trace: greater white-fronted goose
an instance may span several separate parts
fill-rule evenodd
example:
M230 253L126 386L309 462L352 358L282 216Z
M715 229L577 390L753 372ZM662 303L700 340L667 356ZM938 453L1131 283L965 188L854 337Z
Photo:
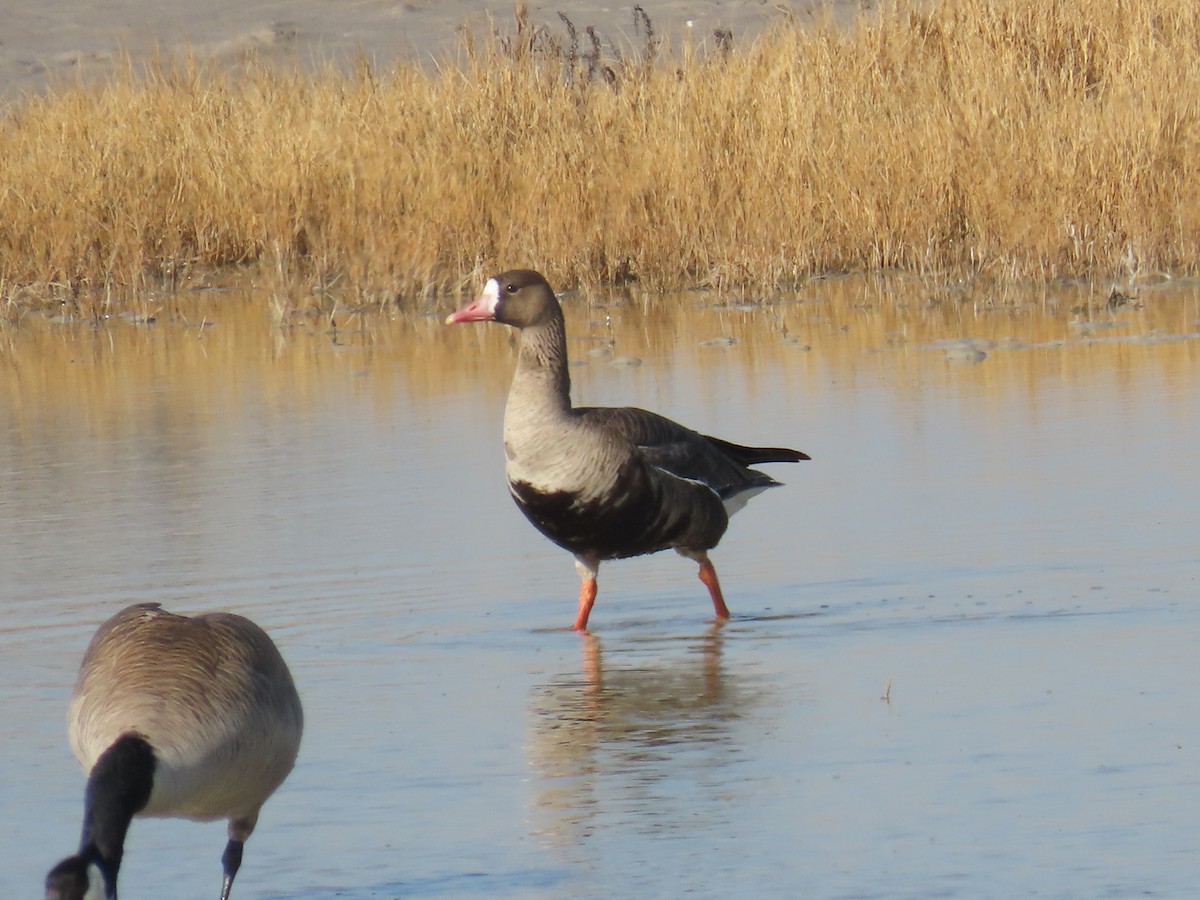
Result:
M508 487L519 508L544 535L573 554L582 581L575 630L585 630L596 595L599 562L671 549L699 563L699 577L709 590L717 618L730 617L709 554L727 528L729 516L760 491L781 484L750 464L807 460L808 455L792 449L747 447L700 434L657 414L635 408L575 408L571 405L564 322L561 306L546 280L535 271L513 270L489 279L478 299L447 318L447 324L494 321L521 329L519 356L505 411L503 431Z
M292 770L304 727L301 703L291 675L275 644L258 625L230 612L181 617L152 603L129 606L99 627L84 656L69 709L68 728L73 751L88 774L80 851L56 865L46 877L46 900L76 900L99 895L115 900L126 834L133 816L178 817L201 820L228 819L228 842L222 857L224 874L220 897L227 900L242 859L244 842L254 830L261 807Z

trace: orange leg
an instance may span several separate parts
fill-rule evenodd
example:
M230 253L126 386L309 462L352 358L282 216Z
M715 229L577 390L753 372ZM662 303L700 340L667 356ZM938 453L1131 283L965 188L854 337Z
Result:
M726 619L730 617L730 613L724 601L717 574L713 565L706 555L699 559L699 578L708 589L713 603L716 617L720 619Z
M588 619L597 595L597 582L595 577L582 579L579 601L579 607L577 617L572 628L578 631L586 631Z

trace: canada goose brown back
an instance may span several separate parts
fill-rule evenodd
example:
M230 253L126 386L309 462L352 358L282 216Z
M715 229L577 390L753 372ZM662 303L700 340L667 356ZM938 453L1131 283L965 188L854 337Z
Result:
M228 842L222 858L224 876L220 897L227 900L240 863L244 843L254 829L261 807L293 769L304 725L301 703L288 667L270 637L249 619L230 613L212 613L188 617L172 614L157 604L138 604L122 610L99 628L85 653L69 709L68 727L72 748L88 777L80 853L61 862L47 875L46 900L82 900L97 874L107 899L115 900L125 834L133 816L180 817L201 820L228 819Z

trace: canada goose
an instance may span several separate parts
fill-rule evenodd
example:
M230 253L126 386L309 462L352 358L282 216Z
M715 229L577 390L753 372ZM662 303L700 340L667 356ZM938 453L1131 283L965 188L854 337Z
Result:
M727 528L729 518L755 494L780 483L749 465L810 459L805 453L789 449L747 447L700 434L657 414L635 408L574 408L571 404L564 321L560 305L547 281L535 271L513 270L490 279L477 300L447 317L447 324L494 321L520 329L519 359L506 404L503 430L508 486L517 506L545 536L574 555L582 586L574 629L585 630L597 591L596 577L601 560L638 556L670 548L699 563L699 577L708 589L718 619L730 616L707 551L715 547Z
M289 670L271 638L251 620L226 612L186 617L170 613L154 602L129 606L100 626L85 653L69 708L68 729L73 751L88 775L80 852L56 865L46 877L46 900L79 900L100 889L108 900L115 900L125 837L134 815L205 820L228 819L228 842L222 858L224 876L220 897L227 900L241 862L244 843L254 829L261 807L292 770L302 737L303 709Z

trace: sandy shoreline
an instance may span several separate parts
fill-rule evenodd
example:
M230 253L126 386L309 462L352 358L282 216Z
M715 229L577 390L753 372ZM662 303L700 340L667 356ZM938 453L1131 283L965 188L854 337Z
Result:
M434 61L453 51L457 32L465 26L478 34L487 33L490 16L507 31L512 21L513 3L478 0L216 0L201 4L160 4L143 0L111 0L102 4L83 0L44 0L9 9L0 43L0 99L10 101L26 93L39 93L58 81L106 75L125 54L135 61L191 50L198 58L232 66L251 58L313 67L329 63L344 65L362 52L380 68L402 59ZM872 4L853 0L713 0L649 0L643 4L658 34L675 46L712 40L715 29L730 29L736 42L751 40L773 20L789 14L807 22L827 4L840 22L849 22L857 10ZM532 22L566 34L558 13L566 14L579 29L594 25L607 44L623 47L641 45L634 28L633 5L559 0L528 4Z

